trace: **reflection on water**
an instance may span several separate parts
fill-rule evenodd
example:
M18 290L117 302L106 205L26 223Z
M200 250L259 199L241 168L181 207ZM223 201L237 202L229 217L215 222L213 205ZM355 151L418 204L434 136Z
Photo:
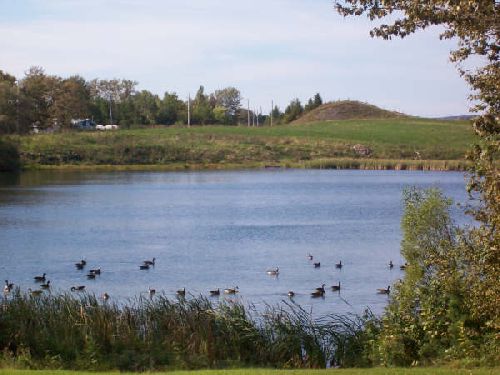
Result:
M391 260L397 265L403 262L399 254L401 205L401 192L405 185L417 185L423 187L438 186L457 201L465 202L464 177L461 173L377 171L274 170L269 171L179 172L114 172L110 173L34 172L0 176L0 278L11 280L25 288L34 287L33 276L46 272L56 291L69 290L70 286L85 284L90 292L100 294L106 291L114 300L145 294L150 287L174 297L175 291L184 287L192 295L207 294L210 289L240 286L239 298L260 306L265 303L275 304L287 299L288 290L296 292L295 301L317 314L354 311L359 312L368 307L380 314L388 297L375 294L377 290L404 276L397 266L391 271L386 264ZM324 299L311 299L310 292L322 284L335 285L340 281L342 286L341 294L327 291ZM102 268L102 274L94 280L86 280L85 271L75 270L74 263L83 258L88 261L88 268ZM156 258L156 266L148 270L139 270L142 260ZM279 277L267 276L266 269L280 267ZM344 267L338 270L334 265L341 259ZM317 260L321 263L320 269L312 266ZM314 255L313 262L307 258L308 252Z

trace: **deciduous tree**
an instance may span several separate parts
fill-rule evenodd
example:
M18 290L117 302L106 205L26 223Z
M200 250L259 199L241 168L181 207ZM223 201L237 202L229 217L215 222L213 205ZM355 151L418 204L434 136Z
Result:
M481 225L467 232L464 238L464 262L468 298L463 301L471 310L475 325L485 330L489 329L498 332L500 328L500 234L500 174L498 168L498 157L500 153L500 55L500 2L489 0L457 0L453 1L441 0L346 0L335 2L337 11L344 16L366 14L370 20L381 19L383 23L371 31L372 36L388 39L395 37L403 37L436 24L442 28L441 39L453 39L458 41L458 46L450 55L451 61L457 64L458 71L469 83L473 92L471 96L478 104L473 108L481 114L473 121L473 128L482 140L471 151L468 156L473 163L468 189L472 196L479 198L479 203L470 210ZM477 68L468 68L465 61L475 56L474 64Z

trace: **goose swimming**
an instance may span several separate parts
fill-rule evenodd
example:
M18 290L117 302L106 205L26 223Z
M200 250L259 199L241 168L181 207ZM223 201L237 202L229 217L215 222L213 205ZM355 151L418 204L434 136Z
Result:
M50 287L50 280L49 280L45 283L40 285L41 288L44 289L49 289Z
M279 273L279 267L275 267L277 268L267 270L266 272L268 275L277 276Z
M315 290L315 291L311 293L311 297L315 298L318 297L323 297L325 293L324 291L319 290Z
M7 280L5 280L5 284L4 289L3 288L4 293L8 293L13 289L14 285L14 283L9 283L9 281Z
M224 289L224 294L234 294L238 293L239 289L237 285L236 287L232 288L228 288Z
M32 290L30 287L28 290L31 296L37 297L35 296L39 296L44 292L41 290Z
M332 291L340 291L341 287L340 281L339 280L338 285L335 285L331 286Z
M386 288L388 289L381 288L383 289L377 289L377 293L380 294L389 294L390 292L390 285Z
M41 276L35 276L34 279L35 282L44 282L46 279L46 273L42 273L44 274Z
M152 260L144 260L143 263L144 265L153 266L155 265L155 259L157 258L153 257Z

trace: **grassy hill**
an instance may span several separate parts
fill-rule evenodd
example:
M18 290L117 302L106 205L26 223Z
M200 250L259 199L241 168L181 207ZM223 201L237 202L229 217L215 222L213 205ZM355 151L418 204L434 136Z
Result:
M18 143L22 162L25 167L74 167L128 169L242 168L275 165L295 167L350 168L385 169L393 168L406 169L461 169L465 168L464 153L475 140L469 122L459 121L454 122L400 117L392 119L325 121L302 124L268 127L224 126L162 127L102 132L68 132L15 137L10 140ZM370 150L369 155L360 155L352 147L359 143Z
M337 101L324 104L307 113L294 122L297 124L303 124L312 122L338 120L363 119L391 119L405 117L409 116L396 112L385 110L373 105L356 101L344 100L342 101Z

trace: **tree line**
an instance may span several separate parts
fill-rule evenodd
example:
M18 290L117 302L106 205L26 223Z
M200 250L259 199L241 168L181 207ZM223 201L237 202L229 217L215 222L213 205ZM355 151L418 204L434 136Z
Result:
M35 127L41 130L50 129L71 129L73 120L88 118L99 124L118 124L124 127L135 125L164 125L185 124L189 123L194 125L217 124L230 125L263 124L269 124L272 116L273 124L288 123L296 119L306 112L320 106L323 102L319 92L304 105L297 99L293 99L283 112L275 105L270 114L264 114L244 108L240 91L234 87L228 87L205 94L205 88L201 85L192 99L182 99L174 92L165 92L162 97L147 90L138 90L136 81L125 79L93 79L89 81L78 75L71 76L67 78L46 74L42 67L32 66L25 74L23 78L18 80L15 76L0 70L0 134L27 133Z

